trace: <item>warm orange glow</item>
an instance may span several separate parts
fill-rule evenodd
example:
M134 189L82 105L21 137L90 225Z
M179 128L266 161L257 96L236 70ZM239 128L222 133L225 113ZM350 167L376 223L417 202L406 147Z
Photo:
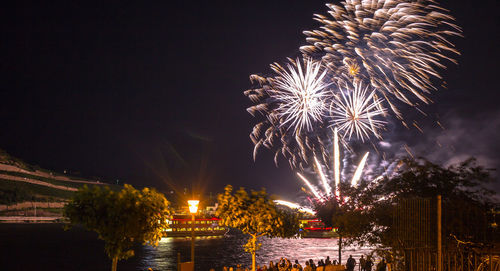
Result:
M188 200L189 208L190 213L194 214L197 213L198 208L199 200Z
M348 70L349 70L349 74L352 76L357 76L360 70L360 67L355 63L351 65L349 65Z

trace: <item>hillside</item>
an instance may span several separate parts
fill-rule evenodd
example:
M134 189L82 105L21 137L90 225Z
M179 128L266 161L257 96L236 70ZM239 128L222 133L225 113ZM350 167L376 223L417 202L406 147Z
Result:
M90 180L58 173L35 166L26 163L20 159L11 156L0 148L0 222L43 221L49 221L60 220L62 217L62 209L65 203L70 199L74 192L84 185L106 185L113 189L119 189L119 186L92 180Z

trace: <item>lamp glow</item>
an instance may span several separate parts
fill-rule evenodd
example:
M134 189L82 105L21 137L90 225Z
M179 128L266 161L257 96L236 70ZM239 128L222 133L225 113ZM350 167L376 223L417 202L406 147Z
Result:
M188 200L189 210L191 214L193 214L197 213L198 208L199 200Z

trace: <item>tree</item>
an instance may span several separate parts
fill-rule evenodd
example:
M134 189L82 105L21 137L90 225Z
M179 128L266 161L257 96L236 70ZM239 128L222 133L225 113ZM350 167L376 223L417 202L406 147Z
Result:
M381 242L391 246L397 245L398 240L394 240L394 236L392 226L393 220L390 213L402 200L412 198L426 198L435 199L438 195L442 195L443 223L443 233L445 237L451 234L470 241L480 241L485 239L481 235L487 231L486 211L490 210L495 204L493 198L494 192L486 188L486 185L493 181L489 171L476 164L476 160L472 158L448 167L443 167L422 158L412 159L402 159L398 172L392 177L380 182L367 192L374 198L378 200L373 211L377 214L377 224L382 226L378 234Z
M356 193L366 187L366 183L362 182L358 187L352 187L341 182L340 189L342 192L340 197L330 197L322 201L316 201L314 207L317 217L328 227L335 227L339 236L339 263L341 263L342 245L348 245L358 241L361 244L365 241L359 237L365 237L363 233L368 232L372 229L372 225L369 214L366 209L360 206L365 206L367 199L362 193ZM343 237L349 237L346 241Z
M121 191L117 192L110 190L107 186L103 188L96 186L90 188L85 185L74 196L64 209L64 216L70 219L70 226L80 224L88 230L94 231L98 234L98 238L104 240L106 253L112 261L112 271L116 271L118 261L134 256L134 252L131 248L136 242L157 246L162 236L164 229L168 227L167 220L170 214L169 203L162 194L153 189L145 188L139 191L129 185L125 185Z
M442 195L443 203L443 228L444 236L451 234L472 241L486 240L483 233L487 230L488 224L486 213L494 207L495 203L492 197L495 194L484 186L492 181L489 171L477 165L475 159L468 159L460 163L445 168L421 158L415 160L407 158L400 161L398 168L390 178L385 178L375 183L363 182L357 187L341 186L341 199L333 198L321 203L317 203L316 208L318 215L325 223L339 227L339 231L344 235L350 237L349 242L359 242L391 248L398 247L401 242L397 238L394 227L394 211L402 201L414 198L426 198L435 199L437 195Z
M255 259L256 253L262 244L258 242L258 238L263 236L288 238L296 235L299 229L299 224L298 215L293 213L278 209L274 203L268 196L265 190L246 192L244 188L241 188L233 194L233 189L231 185L225 187L224 193L218 195L218 206L216 214L221 220L224 225L241 230L245 234L251 235L248 241L244 246L245 251L251 253L252 257L252 270L255 271L256 264Z

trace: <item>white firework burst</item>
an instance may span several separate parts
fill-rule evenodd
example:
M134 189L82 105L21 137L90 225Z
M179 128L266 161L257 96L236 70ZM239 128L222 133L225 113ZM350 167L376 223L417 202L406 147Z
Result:
M359 81L354 82L354 89L350 90L346 85L346 89L340 89L340 94L332 101L332 105L330 110L332 126L338 127L338 130L346 137L350 140L353 134L364 142L364 140L369 138L372 134L379 138L381 138L378 130L384 127L387 122L379 119L377 119L385 115L386 111L381 104L382 100L375 96L375 91L368 92L369 86L368 84L365 88L360 80Z
M304 127L309 131L313 129L313 123L322 121L328 109L326 98L328 97L328 84L323 81L327 71L321 67L321 63L314 61L310 58L303 58L303 67L299 59L295 61L291 60L286 66L286 69L276 63L270 67L279 75L269 80L272 88L268 90L269 96L276 101L278 106L275 110L282 119L281 126L288 129L293 128L294 132L299 133Z
M255 117L260 119L251 132L250 137L254 145L254 158L261 147L274 150L274 160L277 165L279 156L286 158L292 168L303 168L303 164L312 155L321 153L325 156L325 141L329 132L328 127L329 105L333 96L328 88L329 84L324 80L327 72L320 62L315 61L310 58L294 59L289 59L288 63L283 66L276 63L270 65L274 72L272 76L266 77L254 74L249 77L255 86L243 93L255 104L246 110Z

